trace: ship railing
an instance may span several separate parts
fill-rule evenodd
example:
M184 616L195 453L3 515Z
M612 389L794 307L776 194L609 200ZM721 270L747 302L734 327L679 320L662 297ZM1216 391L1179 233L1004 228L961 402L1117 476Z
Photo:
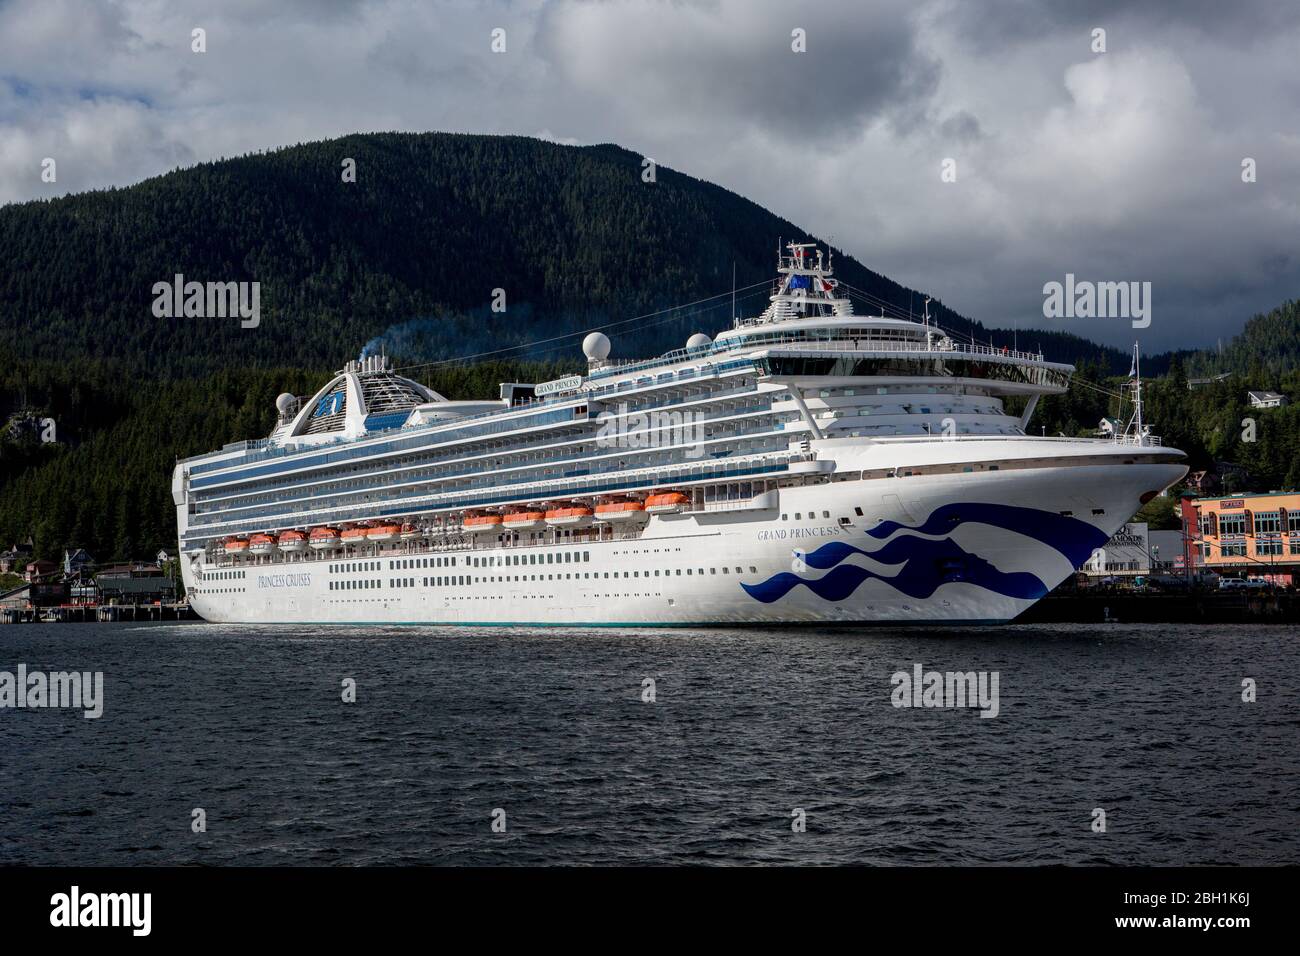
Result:
M638 491L677 484L723 482L761 476L781 477L775 470L778 466L817 459L816 452L793 451L770 454L760 460L731 460L712 475L700 475L704 462L685 463L648 469L646 474L634 475L612 487L602 485L592 488L591 475L540 482L525 491L520 487L511 488L509 495L503 497L473 498L466 496L461 500L445 500L434 503L407 500L412 514L457 511L469 508L488 508L554 498L574 498ZM202 537L215 539L247 531L247 522L241 522L242 527L223 527L223 523L191 527L192 532L201 530ZM319 514L314 517L303 515L293 519L294 526L314 525L347 520L370 520L372 516L343 517ZM364 504L372 506L383 502L372 501Z
M421 465L419 472L406 469L401 484L441 481L484 474L484 466L479 462L453 471L440 467L463 461L467 455L462 451L439 456ZM761 399L752 406L743 406L693 419L681 426L665 425L628 432L625 436L642 436L678 428L691 428L724 421L771 413L771 399ZM262 511L244 516L252 518L275 514L274 504L299 500L305 496L301 487L273 494L258 496L258 506L268 506ZM377 474L371 483L349 487L347 494L362 494L376 492L393 484L389 473ZM742 439L778 430L763 422L736 429L722 437L726 440ZM225 513L231 509L222 498L207 498L199 502L195 516ZM592 453L580 451L545 460L544 467L553 467L593 460ZM483 456L496 458L527 450L532 444L525 440L498 447L494 446ZM694 444L688 441L679 445L622 451L623 456L671 452ZM506 466L512 470L537 469L538 464L522 462ZM706 396L702 400L706 401L751 389L735 389ZM305 486L316 486L332 480L358 481L354 478L308 480ZM632 414L641 413L673 402L638 407ZM589 472L594 475L626 471L617 467ZM389 500L406 496L400 494L372 497L372 501ZM491 479L483 479L483 487L493 485ZM607 454L618 454L607 450Z
M1045 361L1042 352L1032 353L998 346L949 342L945 345L940 344L941 333L936 333L929 343L922 339L897 340L864 336L848 336L820 339L797 335L777 335L757 341L744 339L690 349L679 349L668 352L654 359L615 360L606 362L588 376L588 380L633 372L683 360L705 358L723 353L775 346L792 346L830 351L917 352L987 356L1033 362ZM758 323L745 328L762 328L763 323ZM880 317L858 317L866 320Z
M1160 437L1148 435L1141 441L1132 436L1120 439L1079 436L1043 436L1017 433L1008 435L971 435L963 434L944 437L937 435L899 435L869 436L873 444L920 442L928 443L936 441L951 442L985 442L1008 441L1017 442L1024 441L1086 444L1091 446L1106 445L1117 445L1147 447L1163 447Z
M802 350L937 354L942 355L978 355L1008 360L1042 363L1043 355L989 346L948 342L943 348L936 342L913 342L866 338L813 339L783 335L756 342L730 342L691 349L677 349L652 360L635 360L630 364L607 363L587 376L587 381L653 368L685 359L696 359L736 352L746 352L774 347L796 346ZM367 434L366 439L406 432L445 430L450 433L466 425L505 415L534 412L578 401L597 399L628 388L662 383L650 380L638 382L617 382L541 398L444 422L429 423L421 426L405 426ZM266 438L224 446L221 453L240 450L257 452L228 467L236 467L300 453L319 451L340 444L352 444L363 439L341 438L303 448L288 446L270 446ZM675 374L665 385L679 384L699 373L692 370ZM501 430L509 430L510 419L505 419ZM217 453L184 460L195 461Z
M506 431L543 428L551 424L565 425L586 423L594 419L563 419L556 422L522 426L513 418L501 420L496 428L480 430L472 434L462 435L465 423L498 416L502 413L497 411L459 418L451 422L430 423L426 425L393 429L370 434L366 438L377 438L383 434L391 438L428 438L433 440L405 450L418 450L443 442L478 441ZM240 468L277 458L322 451L333 453L340 444L356 444L351 439L340 439L303 448L273 447L259 455L246 457L236 462L220 463L221 468ZM669 406L678 406L721 399L743 394L758 394L752 386L739 386L709 391L705 394L691 395L639 405L632 411L641 412ZM346 453L351 457L385 453L382 449L359 445ZM537 410L545 402L536 402L514 407L510 410ZM464 457L463 450L444 455L442 460L456 461ZM741 413L737 410L728 410L715 416L721 419ZM493 452L508 452L509 448L494 447ZM583 397L597 396L598 392L587 392ZM526 439L519 443L520 448L530 443ZM206 469L192 474L208 474ZM618 386L609 386L607 390L614 390Z
M1114 437L1112 441L1114 444L1130 446L1162 446L1162 439L1158 436L1151 435L1123 435Z

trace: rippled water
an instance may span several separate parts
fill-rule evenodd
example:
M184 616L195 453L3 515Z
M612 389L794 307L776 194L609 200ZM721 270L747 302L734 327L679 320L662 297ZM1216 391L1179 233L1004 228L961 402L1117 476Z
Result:
M0 863L79 864L184 863L224 864L953 863L1299 863L1300 629L1273 627L1062 626L948 630L752 631L481 630L398 627L285 629L195 624L0 626L0 670L103 670L105 715L89 721L76 710L0 710ZM891 705L892 673L925 669L999 672L1000 715L982 720L974 710L900 709ZM1244 677L1258 681L1258 702L1240 700ZM206 810L207 833L191 833L191 812ZM357 702L342 702L341 680L357 680ZM1106 810L1107 833L1092 833L1094 807ZM793 809L806 810L807 832L791 832ZM506 833L490 830L495 808L505 810ZM655 679L656 703L641 702L646 677Z

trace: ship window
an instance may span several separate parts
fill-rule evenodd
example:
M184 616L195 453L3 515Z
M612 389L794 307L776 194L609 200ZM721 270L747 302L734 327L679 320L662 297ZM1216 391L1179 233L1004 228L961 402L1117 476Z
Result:
M1106 514L1104 509L1092 509L1092 514L1096 516L1102 515Z
M802 518L802 514L800 513L795 513L795 520L801 520Z
M863 516L863 510L859 507L855 507L854 511L855 511L856 515L860 517Z

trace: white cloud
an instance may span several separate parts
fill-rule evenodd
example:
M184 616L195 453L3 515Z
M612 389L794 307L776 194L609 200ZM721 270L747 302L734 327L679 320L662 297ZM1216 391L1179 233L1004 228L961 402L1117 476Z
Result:
M1066 273L1152 280L1156 320L1143 341L1154 347L1199 344L1235 330L1246 316L1296 294L1300 268L1294 249L1300 217L1300 81L1291 67L1300 21L1272 6L1200 4L1136 9L1114 2L966 5L946 0L800 3L774 0L428 3L411 0L210 4L137 0L85 5L67 0L17 0L0 8L0 202L131 182L197 161L358 131L390 129L532 134L561 143L616 142L735 190L842 246L872 267L989 324L1043 325L1041 285ZM1121 324L1065 327L1118 344L1132 334ZM947 156L958 160L958 183L941 183L938 164ZM1090 52L1090 28L1106 26L1109 53ZM1257 158L1260 182L1240 183L1240 160ZM59 160L58 184L39 181L44 156ZM488 44L493 27L506 29L508 53L493 54ZM190 52L190 30L207 30L208 53ZM807 30L808 53L789 50L794 27Z

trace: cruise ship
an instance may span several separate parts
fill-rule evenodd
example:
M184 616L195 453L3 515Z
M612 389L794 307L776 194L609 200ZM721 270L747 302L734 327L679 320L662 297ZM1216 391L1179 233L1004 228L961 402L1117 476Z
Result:
M211 622L613 626L874 623L1002 623L1011 621L1081 566L1140 506L1185 475L1184 455L1140 428L1108 440L1034 436L1029 423L1040 398L1067 391L1073 369L1034 354L958 341L928 321L855 313L851 293L834 278L831 256L810 242L782 247L766 308L716 335L695 334L679 349L649 360L612 360L610 338L595 331L584 340L585 373L541 383L504 383L493 400L449 400L393 368L387 357L362 354L307 399L281 394L271 435L177 462L172 481L184 581L193 609Z

